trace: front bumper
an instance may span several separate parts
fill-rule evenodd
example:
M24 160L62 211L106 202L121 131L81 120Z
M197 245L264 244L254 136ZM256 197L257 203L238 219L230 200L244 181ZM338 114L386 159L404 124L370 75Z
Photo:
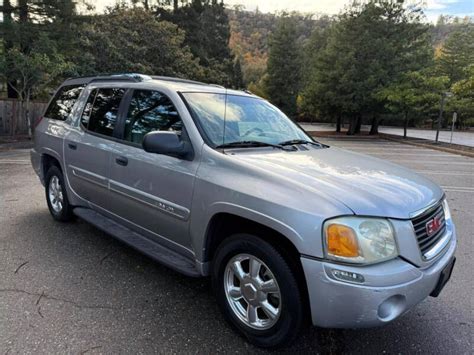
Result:
M456 247L456 237L453 233L450 243L442 256L437 258L436 262L425 268L419 268L399 258L379 264L366 266L349 266L303 257L301 259L307 283L313 325L329 328L357 328L377 326L385 324L399 317L430 295L437 285L441 273L445 267L453 259ZM363 275L365 281L361 284L337 280L332 273L334 269Z

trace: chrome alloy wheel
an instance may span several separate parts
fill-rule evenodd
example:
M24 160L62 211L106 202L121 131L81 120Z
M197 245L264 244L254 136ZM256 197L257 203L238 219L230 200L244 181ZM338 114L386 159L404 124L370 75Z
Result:
M57 213L61 212L63 208L64 203L64 199L62 190L59 178L55 175L51 177L49 184L48 191L48 195L50 203L54 211Z
M247 254L238 254L229 260L224 272L224 285L226 297L235 315L246 325L254 329L261 330L269 329L276 324L281 313L281 295L279 286L276 279L271 271L265 263L254 256Z

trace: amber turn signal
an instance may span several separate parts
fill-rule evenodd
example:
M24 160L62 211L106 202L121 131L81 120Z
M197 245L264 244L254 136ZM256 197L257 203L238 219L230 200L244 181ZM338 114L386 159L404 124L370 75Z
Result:
M328 226L326 233L327 237L327 241L328 253L329 253L335 256L346 257L355 257L359 256L359 251L357 237L355 231L351 228L347 226L339 224L332 224Z

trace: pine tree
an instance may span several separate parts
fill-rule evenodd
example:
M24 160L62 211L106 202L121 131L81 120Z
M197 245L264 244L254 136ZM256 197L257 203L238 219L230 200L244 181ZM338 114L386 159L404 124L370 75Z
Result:
M237 57L233 64L233 87L236 89L241 89L244 87L242 71L240 58L238 57Z
M269 55L267 71L267 77L265 83L265 90L271 102L277 106L284 112L291 117L296 117L297 109L297 97L300 87L300 71L301 49L298 39L297 27L294 18L284 15L280 19L269 44Z
M437 62L440 74L448 76L451 84L466 78L466 69L470 64L474 63L474 23L468 23L464 25L459 25L456 31L452 32L442 47L440 55L437 59Z

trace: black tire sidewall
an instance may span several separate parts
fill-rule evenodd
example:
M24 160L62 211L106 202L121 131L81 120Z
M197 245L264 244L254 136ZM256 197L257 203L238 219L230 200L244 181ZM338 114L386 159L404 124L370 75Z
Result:
M303 312L303 305L300 288L298 282L284 257L270 244L254 235L246 234L234 234L218 248L213 265L213 286L217 301L224 315L231 325L246 337L252 343L261 347L271 348L284 346L292 342L297 336L302 326L304 317ZM228 303L224 288L224 274L227 263L234 256L241 253L250 254L260 259L270 268L280 287L282 307L280 317L274 326L265 330L257 330L249 327L240 321Z
M63 222L69 221L73 218L72 209L69 203L65 186L64 178L62 173L60 169L55 166L51 166L48 170L45 177L45 192L47 204L50 212L54 219ZM60 186L63 194L63 207L60 212L56 212L53 208L50 201L49 196L49 189L50 181L53 176L57 176L60 182Z

